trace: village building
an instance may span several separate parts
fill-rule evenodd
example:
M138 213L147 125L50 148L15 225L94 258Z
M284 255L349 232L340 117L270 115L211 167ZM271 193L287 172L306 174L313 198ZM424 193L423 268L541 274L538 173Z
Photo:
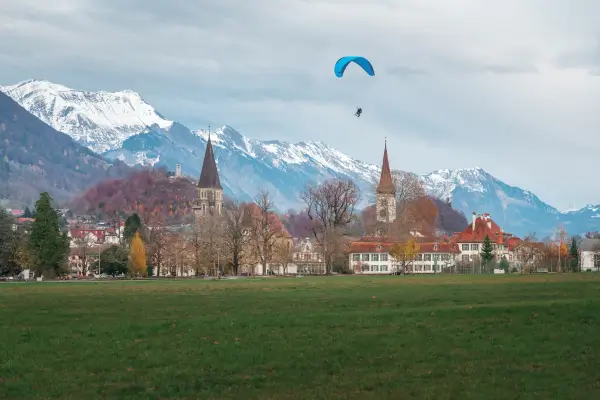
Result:
M600 239L591 239L586 238L582 242L579 248L579 268L581 272L596 271L600 271Z

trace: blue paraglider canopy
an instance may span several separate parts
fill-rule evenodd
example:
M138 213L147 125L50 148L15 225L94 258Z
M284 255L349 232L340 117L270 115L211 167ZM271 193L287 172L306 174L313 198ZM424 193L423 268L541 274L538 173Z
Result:
M348 65L353 62L359 65L368 75L373 76L375 75L374 69L372 65L366 58L357 56L347 56L339 59L336 63L334 67L334 72L337 77L340 78L342 77Z

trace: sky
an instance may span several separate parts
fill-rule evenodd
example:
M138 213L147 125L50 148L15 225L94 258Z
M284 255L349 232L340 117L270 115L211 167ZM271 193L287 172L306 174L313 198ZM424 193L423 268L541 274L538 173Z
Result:
M387 136L391 167L423 174L441 168L482 168L507 183L529 190L559 209L600 203L600 185L596 184L600 126L600 0L444 0L263 0L256 2L233 0L99 0L2 0L0 4L0 85L6 85L32 78L48 80L81 90L135 90L168 119L178 120L193 129L228 124L250 138L292 141L320 140L353 157L371 163L381 163L383 143ZM350 66L341 80L333 75L333 65L338 58L349 55L365 56L372 62L377 75L370 77L356 65ZM353 115L359 105L364 111L359 119Z

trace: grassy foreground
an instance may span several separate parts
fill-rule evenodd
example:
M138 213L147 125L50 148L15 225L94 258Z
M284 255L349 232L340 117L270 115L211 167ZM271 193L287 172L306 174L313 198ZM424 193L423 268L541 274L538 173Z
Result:
M225 281L107 282L0 284L0 398L59 399L384 399L600 399L600 279L594 274L556 276L514 276L358 277L304 278Z

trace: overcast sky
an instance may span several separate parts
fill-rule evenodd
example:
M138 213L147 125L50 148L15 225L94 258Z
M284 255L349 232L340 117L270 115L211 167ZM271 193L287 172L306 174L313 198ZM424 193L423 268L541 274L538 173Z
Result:
M178 120L192 128L228 124L252 138L294 141L320 140L362 161L380 164L384 137L388 139L392 167L424 174L438 168L465 168L479 166L505 182L528 189L559 209L600 202L597 161L600 151L600 0L263 0L259 1L219 0L0 0L0 84L10 84L30 78L46 79L85 91L133 89L168 118ZM377 75L371 78L354 65L340 81L333 74L333 63L344 55L363 55L372 61ZM365 111L359 120L352 115L358 105Z

